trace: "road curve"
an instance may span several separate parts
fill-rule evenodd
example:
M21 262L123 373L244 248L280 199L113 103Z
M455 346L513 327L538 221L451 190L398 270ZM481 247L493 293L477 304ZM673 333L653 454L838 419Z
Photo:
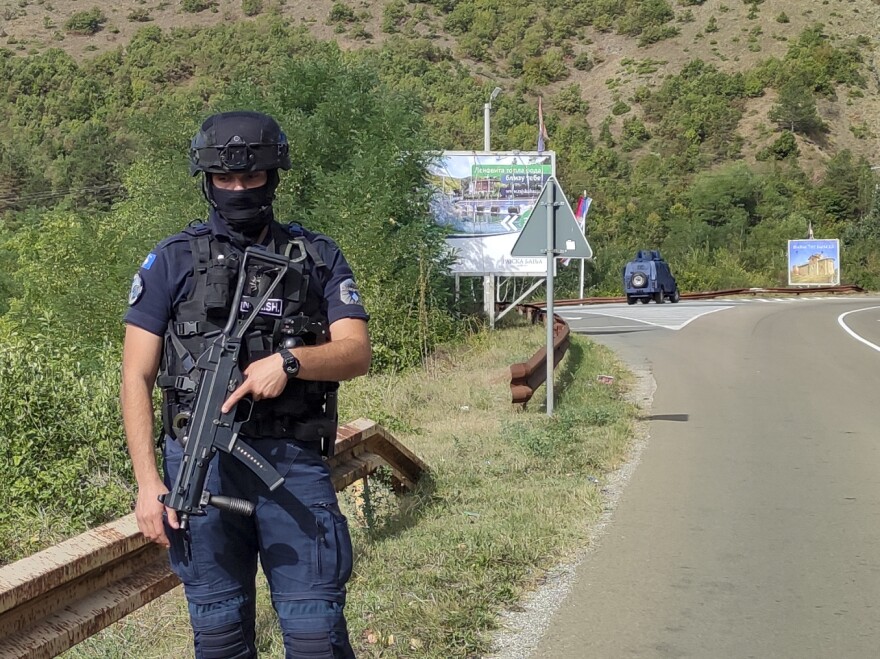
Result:
M614 348L627 363L649 363L656 383L652 410L645 411L650 436L635 470L598 545L577 568L572 590L553 616L531 656L542 659L627 658L863 658L880 656L880 433L876 432L880 405L880 299L853 298L769 304L736 304L670 330L654 324L639 332L640 321L593 317L581 309L571 326Z

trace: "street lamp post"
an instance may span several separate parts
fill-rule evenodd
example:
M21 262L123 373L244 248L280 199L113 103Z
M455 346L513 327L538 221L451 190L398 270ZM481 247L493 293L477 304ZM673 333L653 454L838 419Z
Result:
M489 320L489 327L494 330L495 322L495 278L494 274L483 274L484 294L484 309ZM495 87L491 93L488 101L484 105L484 151L491 151L490 132L490 117L491 103L498 95L503 90L499 87Z
M484 151L490 151L490 117L491 103L498 95L502 91L500 87L495 87L490 96L488 102L484 104Z

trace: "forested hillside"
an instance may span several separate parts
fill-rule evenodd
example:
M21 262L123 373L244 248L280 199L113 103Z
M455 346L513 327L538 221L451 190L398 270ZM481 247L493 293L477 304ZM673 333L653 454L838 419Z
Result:
M589 267L588 294L619 294L619 267L637 248L661 248L685 290L785 284L785 240L804 237L810 225L818 238L841 238L843 281L880 289L880 205L876 194L880 117L875 33L880 8L876 0L773 1L707 0L458 0L294 3L275 0L183 0L179 3L20 0L4 5L0 63L0 351L0 494L9 505L0 510L0 528L24 528L18 542L4 543L0 560L33 548L43 538L27 529L41 520L72 517L74 527L96 523L127 509L130 494L115 401L122 314L131 274L156 241L204 213L198 186L187 176L185 148L200 119L213 110L248 106L275 114L290 133L296 165L282 181L280 215L334 235L349 256L371 311L377 370L406 368L463 330L463 318L450 306L441 232L431 223L422 186L425 154L434 149L481 149L484 104L495 85L503 88L492 109L492 148L533 150L537 142L537 98L544 98L544 113L562 184L572 197L584 189L594 200L587 224L596 259ZM575 292L574 268L562 274L561 296Z

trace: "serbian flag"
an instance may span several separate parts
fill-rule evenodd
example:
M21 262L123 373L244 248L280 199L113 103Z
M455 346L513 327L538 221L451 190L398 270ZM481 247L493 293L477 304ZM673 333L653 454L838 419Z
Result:
M575 219L581 231L585 234L585 219L592 201L592 199L585 195L580 195L575 212Z
M585 234L585 219L591 204L592 199L584 194L579 197L576 207L574 211L575 220L580 230ZM564 258L559 260L563 265L568 266L572 260L571 258Z
M538 102L538 128L537 151L542 153L545 149L545 141L549 139L543 119L542 104L542 97L539 97Z

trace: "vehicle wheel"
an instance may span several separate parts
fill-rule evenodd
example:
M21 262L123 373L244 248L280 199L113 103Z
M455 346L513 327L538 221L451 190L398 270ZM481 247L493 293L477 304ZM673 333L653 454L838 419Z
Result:
M665 298L662 288L661 290L655 293L654 296L655 302L658 304L663 304L665 300Z
M635 304L636 300L637 299L631 296L627 296L626 299L628 305L632 305Z
M672 295L670 297L670 302L675 303L679 302L680 298L680 293L677 288L676 288Z
M641 303L646 304L647 304L650 302L650 298L646 297L641 297L643 298L640 298Z

